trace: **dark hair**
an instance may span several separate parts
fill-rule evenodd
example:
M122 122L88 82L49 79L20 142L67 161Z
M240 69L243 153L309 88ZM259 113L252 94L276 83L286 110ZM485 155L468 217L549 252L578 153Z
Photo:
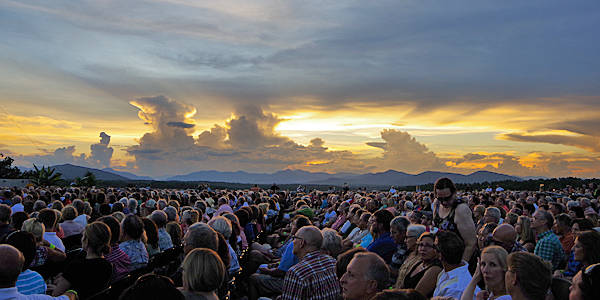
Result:
M117 219L113 216L104 216L96 220L105 223L110 228L111 232L111 239L110 243L113 245L119 243L120 233L120 225Z
M338 278L340 278L346 273L347 267L355 255L355 254L363 252L367 252L367 250L361 247L357 247L346 251L342 253L337 256L336 269L336 273Z
M583 218L585 217L583 208L579 206L574 206L569 209L574 212L575 212L576 218Z
M111 233L110 228L105 223L96 221L86 226L83 232L83 239L87 241L87 245L94 253L99 255L106 254L110 253L110 249Z
M178 246L182 244L182 237L183 235L181 227L178 223L172 221L168 223L167 224L165 229L171 238L171 239L174 246Z
M220 232L216 232L217 234L218 241L218 246L217 251L216 251L227 269L229 268L231 260L231 258L229 254L229 249L227 244L227 240L225 238Z
M7 223L9 222L12 211L11 207L5 204L0 204L0 222L3 223Z
M593 224L591 221L585 218L575 218L577 219L573 220L573 224L578 224L579 228L580 231L584 231L593 230L594 225Z
M439 190L446 189L446 188L450 189L450 190L452 194L456 193L456 188L452 180L446 177L442 177L437 180L434 185L434 191Z
M309 218L303 215L296 215L293 220L294 221L295 221L297 231L298 230L303 227L306 226L312 225Z
M47 231L54 228L56 224L57 220L57 215L54 209L44 208L39 213L37 219L44 224L46 231Z
M577 236L577 240L583 245L584 257L585 262L589 265L600 263L600 233L594 230L590 230L581 232Z
M36 251L37 247L34 235L29 232L19 230L11 233L5 237L3 243L11 245L18 249L23 255L25 260L21 271L28 269L34 259L36 255Z
M563 213L561 213L556 216L556 221L559 226L566 226L571 227L572 225L572 221L571 217L567 214Z
M247 224L249 221L249 214L246 210L240 209L236 211L233 213L237 216L241 227L244 228Z
M11 218L11 222L12 228L16 230L20 230L22 226L23 222L29 218L29 216L26 212L22 211L20 212L16 212L12 214Z
M123 292L119 298L119 300L160 300L164 299L185 300L185 298L181 292L176 287L171 279L167 277L151 273L143 275L136 280L134 284Z
M105 216L110 214L111 212L111 208L109 204L105 203L104 203L99 206L99 211L100 215Z
M125 234L133 239L139 240L144 232L144 224L141 219L141 218L135 215L130 214L125 217L122 222L122 229Z
M382 224L385 232L389 232L390 230L390 224L394 217L394 215L388 210L383 209L378 211L377 210L374 214L375 218L376 218L376 222Z
M155 248L159 247L158 243L159 241L158 228L153 220L145 217L142 220L142 221L144 225L144 229L146 233L147 239L147 243Z
M516 275L521 292L529 299L544 299L548 289L550 287L552 278L552 266L541 258L531 253L525 252L514 252L508 255L507 262L508 270Z
M449 264L454 265L461 263L463 253L465 248L465 245L463 241L458 235L453 232L447 231L440 231L436 233L436 238L438 242L437 247L441 254L443 260Z
M593 264L588 267L584 270L581 270L582 275L582 280L580 286L583 292L583 300L595 300L600 299L600 289L597 287L594 288L594 284L600 280L600 264Z
M417 291L413 289L392 289L388 290L384 290L374 295L370 300L427 300L427 298Z

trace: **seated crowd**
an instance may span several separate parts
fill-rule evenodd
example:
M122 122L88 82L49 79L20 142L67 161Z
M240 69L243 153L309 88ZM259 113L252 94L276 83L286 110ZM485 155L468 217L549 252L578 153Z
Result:
M415 192L398 191L392 187L389 191L343 190L281 191L275 185L269 189L214 190L207 186L185 190L141 188L30 187L0 189L0 299L301 299L434 299L438 300L507 299L566 299L577 300L600 299L600 289L592 284L600 281L600 226L599 222L600 190L596 184L553 192L507 191L501 188L467 192L458 190L449 178L439 178L431 191Z

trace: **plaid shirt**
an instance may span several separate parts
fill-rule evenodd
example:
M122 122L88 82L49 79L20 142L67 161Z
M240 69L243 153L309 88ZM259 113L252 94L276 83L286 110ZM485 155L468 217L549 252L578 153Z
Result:
M549 230L537 236L538 241L535 247L534 254L538 256L547 261L551 262L554 270L558 269L560 263L564 260L565 254L559 239L551 230Z
M305 255L300 262L295 265L288 270L284 279L283 288L281 299L286 300L296 299L311 300L317 300L328 299L335 300L339 298L341 290L336 273L336 260L329 256L316 251Z

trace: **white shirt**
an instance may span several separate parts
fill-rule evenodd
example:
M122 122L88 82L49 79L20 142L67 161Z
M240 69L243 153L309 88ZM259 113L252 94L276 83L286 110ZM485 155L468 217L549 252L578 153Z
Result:
M78 216L74 219L74 222L76 222L80 224L84 227L86 227L88 222L87 221L87 215L83 214L82 214Z
M62 241L56 234L56 232L45 232L43 236L44 240L48 241L50 243L55 246L55 247L63 252L65 252L65 247Z
M455 269L451 271L447 272L443 270L439 273L435 290L433 296L438 296L453 297L456 299L460 299L463 292L471 281L472 277L468 269L469 266L467 262L463 261L464 265ZM479 287L476 287L473 299L475 299L475 295L480 291Z

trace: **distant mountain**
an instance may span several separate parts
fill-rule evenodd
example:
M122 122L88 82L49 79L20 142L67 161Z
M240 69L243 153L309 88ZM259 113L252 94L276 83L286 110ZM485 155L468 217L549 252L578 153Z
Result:
M453 173L429 171L414 175L393 170L378 173L356 174L342 173L344 174L314 173L298 170L284 170L273 173L250 173L242 171L232 172L221 172L212 170L210 171L201 171L192 173L185 175L180 175L167 178L167 180L184 181L208 181L257 184L269 184L273 183L282 184L309 184L332 185L341 185L345 183L352 185L387 186L404 186L421 185L433 183L440 177L447 177L451 179L456 183L465 183L490 182L509 180L521 181L522 179L518 177L497 173L485 171L478 171L468 175Z
M135 174L129 172L119 171L115 170L111 168L105 168L101 170L107 172L122 176L129 179L134 180L154 180L154 178L147 176L139 176Z
M61 165L57 165L50 167L56 169L56 172L60 172L63 179L72 180L78 177L84 177L87 171L89 171L96 176L96 179L99 180L129 181L130 179L116 174L104 171L97 169L79 166L74 165L70 164L65 164Z

